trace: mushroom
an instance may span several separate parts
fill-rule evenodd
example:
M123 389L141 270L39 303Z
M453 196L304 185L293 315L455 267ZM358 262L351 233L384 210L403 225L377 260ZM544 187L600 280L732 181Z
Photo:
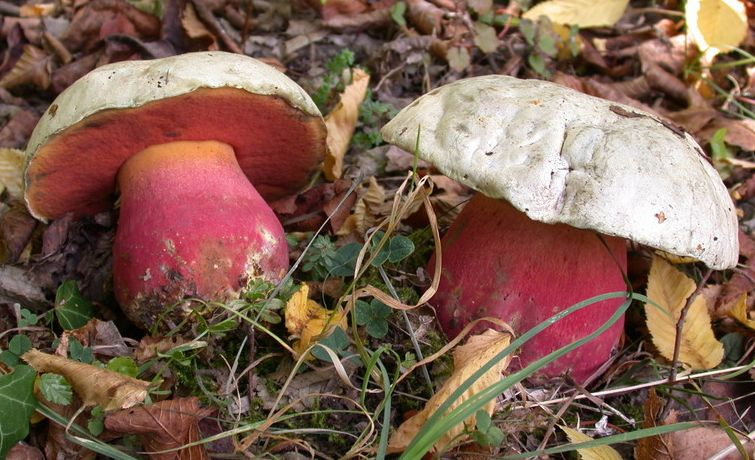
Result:
M669 123L635 108L592 97L552 83L494 75L460 80L434 90L412 102L382 129L384 139L406 150L415 151L444 174L479 191L458 215L442 240L442 265L440 286L434 300L439 324L448 335L456 335L469 321L488 316L505 320L520 334L577 302L605 293L626 290L624 276L627 267L626 239L676 255L691 257L717 270L735 266L738 258L737 221L734 206L720 178L692 137ZM623 301L610 298L575 312L539 333L519 350L521 367L591 333L610 318ZM557 360L540 372L544 378L570 371L575 381L584 382L608 361L621 336L624 321L619 321L597 338Z
M324 158L326 129L320 112L302 88L274 68L246 56L220 52L201 52L148 61L130 61L101 66L83 77L59 95L40 120L28 142L25 175L25 198L31 214L42 220L56 219L69 212L78 217L90 215L112 208L116 190L120 191L120 215L114 245L113 280L115 297L128 316L140 326L150 326L166 307L185 298L224 299L235 294L250 279L260 277L272 281L278 281L288 267L287 247L282 226L266 202L290 195L306 186Z

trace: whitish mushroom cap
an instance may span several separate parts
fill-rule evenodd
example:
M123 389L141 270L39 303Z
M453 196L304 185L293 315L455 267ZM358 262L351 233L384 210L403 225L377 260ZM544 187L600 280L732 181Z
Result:
M41 219L55 219L68 212L78 216L100 212L112 206L117 171L132 155L152 145L175 141L217 140L232 146L240 166L263 197L269 201L285 197L305 187L321 165L327 148L325 142L327 130L319 110L305 91L289 78L274 68L248 56L221 52L197 52L154 60L121 62L99 67L78 80L58 96L36 126L26 149L25 198L32 214Z
M632 107L600 99L548 82L500 76L486 76L460 80L434 90L411 103L383 128L382 135L389 142L411 152L419 139L418 154L448 176L488 196L505 199L532 219L548 223L562 223L624 238L680 256L692 257L717 270L736 266L738 258L737 219L734 206L721 179L690 135L652 115Z

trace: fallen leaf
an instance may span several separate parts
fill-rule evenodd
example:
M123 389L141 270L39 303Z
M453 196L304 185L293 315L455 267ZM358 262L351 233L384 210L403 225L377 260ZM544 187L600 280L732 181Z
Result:
M605 0L600 3L600 8L595 7L595 2L591 0L551 0L540 3L523 14L522 17L536 22L540 16L547 16L553 23L575 25L582 28L606 26L612 26L621 18L630 0Z
M148 382L132 378L116 372L53 355L47 354L33 348L21 357L40 373L51 372L59 374L65 377L86 406L101 405L105 411L128 408L144 401L147 395Z
M755 330L755 320L751 319L748 313L747 308L747 294L743 292L737 299L734 303L729 310L729 315L735 319L742 324L749 328Z
M667 440L662 436L655 435L642 438L637 440L634 449L634 457L638 460L646 460L663 459L668 458L666 451L668 448ZM651 387L648 392L648 398L643 404L643 421L641 427L646 429L658 426L657 418L663 408L665 403L657 394L654 388Z
M45 457L41 450L36 447L23 443L17 443L7 454L6 460L44 460Z
M744 4L738 0L687 0L685 7L685 20L687 27L687 32L690 37L704 54L704 60L710 63L715 55L721 52L728 52L739 45L745 39L747 32L747 17Z
M201 407L197 397L188 397L161 401L155 404L123 410L107 415L104 422L107 429L114 432L124 434L136 434L143 447L151 460L201 460L210 458L203 445L196 445L169 452L159 453L161 451L179 448L184 445L198 441L202 438L199 426L200 420L210 415L211 409Z
M25 155L23 151L18 149L4 148L0 148L0 195L6 190L13 197L20 198L23 193L23 168Z
M34 231L37 227L37 220L30 215L26 206L22 199L10 199L7 203L0 204L0 264L12 264L24 259L28 260L31 252L31 247L30 242L32 238Z
M12 69L0 80L0 87L9 89L25 85L32 85L42 90L46 90L51 85L51 57L44 51L32 45L25 45L23 49L23 54Z
M511 337L508 333L488 329L479 335L470 336L465 344L456 348L453 353L454 369L453 373L443 385L431 398L422 410L404 422L392 435L389 441L388 448L389 453L403 452L428 419L437 409L464 381L496 355L509 345ZM511 358L508 356L498 362L474 383L448 408L449 412L478 392L496 383L501 378L501 374L508 366ZM459 435L464 431L464 425L471 427L475 425L475 417L471 416L466 421L443 434L436 442L434 446L436 450L449 447L450 442L456 443L462 440ZM492 415L495 405L495 400L489 400L483 408L487 413Z
M696 287L693 281L660 257L654 256L649 275L647 291L647 297L658 305L645 304L647 323L653 342L663 357L669 360L673 359L677 322L689 296L695 291ZM721 362L724 352L723 345L715 339L710 322L706 299L699 294L692 302L685 319L680 343L679 360L694 370L711 369Z
M598 446L600 447L576 449L582 460L621 460L622 456L614 449L610 446ZM581 432L565 426L558 425L567 436L571 443L579 443L592 441L594 439Z
M332 181L341 177L343 170L343 160L347 151L359 117L359 107L365 98L369 81L369 75L361 69L355 68L352 72L352 81L344 90L337 105L325 118L325 122L327 129L327 140L328 152L325 159L324 169L325 177Z
M213 35L199 18L195 9L191 2L187 2L181 19L181 23L184 30L189 38L196 42L197 49L218 50L219 46L217 37Z
M138 362L142 363L157 356L161 353L165 353L174 348L190 342L191 341L178 336L162 337L146 336L142 338L134 352L134 359Z
M317 337L337 326L347 330L346 318L342 310L332 311L323 307L313 300L309 299L309 288L307 284L302 284L299 290L288 301L285 308L285 325L288 333L296 338L293 348L299 354L308 348Z
M379 184L373 175L368 179L368 185L367 189L361 192L353 209L353 213L347 217L343 224L339 229L336 234L340 236L355 234L359 237L363 237L368 229L374 225L383 211L386 198L386 190Z

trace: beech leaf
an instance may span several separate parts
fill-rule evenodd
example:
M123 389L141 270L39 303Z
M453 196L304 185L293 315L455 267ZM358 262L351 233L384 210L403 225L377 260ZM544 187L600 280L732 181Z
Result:
M337 105L325 118L325 124L327 128L327 145L329 151L325 159L324 169L325 177L331 181L341 177L343 170L343 160L356 127L359 115L359 109L366 96L369 80L369 75L358 67L352 70L352 81L344 90Z
M68 382L86 406L101 405L105 411L128 408L144 401L147 395L148 382L132 378L116 372L64 358L59 356L43 353L35 348L23 354L22 358L40 373L50 372L62 375Z
M654 256L648 280L647 297L658 305L645 304L647 324L654 344L664 358L669 360L673 359L677 322L689 297L696 289L695 282L660 257ZM714 337L705 297L699 294L692 302L685 319L680 345L679 360L694 370L710 369L719 364L725 355L723 345Z
M345 330L347 326L346 318L342 310L334 311L324 308L315 301L308 298L309 288L306 284L302 284L301 288L290 298L285 307L285 324L289 334L296 337L293 348L297 353L301 353L309 347L318 336L330 331L332 327L339 326Z
M444 384L426 404L422 410L404 422L392 435L389 441L388 452L395 453L404 451L414 437L428 419L436 410L463 382L492 358L510 344L511 334L488 329L481 334L470 336L465 344L457 347L453 352L454 370L452 374ZM510 356L501 360L468 388L466 392L449 407L449 412L478 392L494 384L501 378L501 374L507 367L510 361ZM466 421L445 433L434 445L435 450L449 447L449 444L458 442L462 439L459 435L464 431L465 425L471 428L477 423L474 415L469 417ZM495 406L495 401L490 399L482 409L491 416Z
M536 22L540 16L547 16L553 23L574 25L584 28L606 26L612 26L621 18L630 0L604 0L600 2L600 7L596 7L594 0L550 0L538 4L523 14L522 17Z
M746 37L748 25L745 4L738 0L687 0L685 7L685 19L688 34L704 54L705 59L709 62L717 54L721 52L727 52L738 46Z
M609 446L599 446L599 447L576 449L582 460L622 460L622 457L616 450ZM594 439L581 432L568 427L559 425L559 426L567 436L570 442L575 444L592 441Z

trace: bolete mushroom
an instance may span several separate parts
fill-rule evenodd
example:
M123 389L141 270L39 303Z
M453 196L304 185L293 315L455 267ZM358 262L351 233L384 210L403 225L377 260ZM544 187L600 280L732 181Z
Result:
M120 215L115 239L113 278L115 297L129 317L138 325L150 326L169 304L192 296L214 301L234 294L250 278L280 279L288 266L287 247L282 227L265 200L274 200L301 190L320 167L325 151L326 128L316 105L296 83L270 66L246 56L220 52L201 52L148 61L129 61L103 66L84 76L59 95L39 121L28 144L25 177L27 205L33 215L41 220L56 219L69 212L82 217L111 208L118 188L120 192Z
M734 266L738 258L736 211L723 183L692 137L669 123L638 109L592 97L552 83L501 76L487 76L460 80L434 90L412 102L382 129L384 139L411 152L418 141L418 154L445 174L479 191L456 218L442 241L442 266L440 288L433 301L441 327L453 336L473 319L488 316L504 319L520 334L574 304L600 294L625 290L626 239L676 255L692 257L718 270ZM546 329L524 345L520 353L521 366L592 333L614 313L622 301L613 299L599 302L566 317ZM596 339L557 360L540 373L547 377L570 371L573 378L583 382L608 360L624 329L620 321Z

